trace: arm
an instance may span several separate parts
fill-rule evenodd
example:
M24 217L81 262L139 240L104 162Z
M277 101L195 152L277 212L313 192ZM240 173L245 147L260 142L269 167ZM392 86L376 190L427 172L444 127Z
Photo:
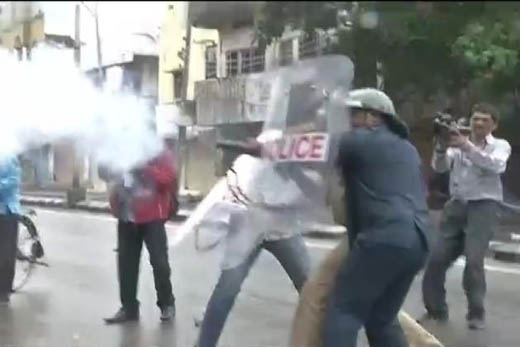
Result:
M454 152L452 148L444 149L440 148L439 146L435 146L433 154L431 163L432 167L436 172L440 173L444 173L449 171L451 167L454 157Z
M158 158L151 163L146 166L141 170L141 174L147 178L153 180L157 185L163 189L167 190L171 190L175 188L177 184L177 171L175 166L172 152L167 151Z
M469 141L467 141L461 148L467 156L474 164L482 169L498 174L504 173L506 169L507 165L507 161L511 153L511 147L508 142L504 141L499 142L495 148L491 153L487 153L483 151Z
M245 154L257 157L261 157L261 145L257 142L253 140L248 142L240 141L225 140L217 141L217 148L220 148L232 150Z
M19 165L17 159L12 159L6 165L4 170L0 174L0 195L6 195L11 193L20 186L21 180L21 170Z
M357 151L357 147L358 142L362 141L361 136L363 136L352 132L343 135L339 141L339 148L337 153L336 162L336 167L342 171L342 174L352 169L354 164L355 158L355 152Z

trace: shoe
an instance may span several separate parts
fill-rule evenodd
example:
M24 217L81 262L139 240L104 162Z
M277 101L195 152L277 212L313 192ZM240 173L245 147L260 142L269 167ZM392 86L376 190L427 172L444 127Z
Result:
M435 313L435 314L428 312L427 311L424 315L417 319L417 323L422 324L426 322L431 320L436 321L440 323L444 323L448 321L449 317L448 313Z
M174 305L170 305L163 308L161 308L161 315L160 317L161 321L168 321L175 317L176 310Z
M138 310L133 312L128 311L123 308L121 308L113 317L107 318L104 319L107 324L115 324L128 322L133 321L138 321L139 319L139 314Z
M11 295L2 293L1 295L0 293L0 306L7 306L10 302L10 296Z
M194 325L196 328L200 328L202 324L203 320L203 317L194 317Z
M468 319L468 328L472 330L484 330L486 326L485 321L483 318L479 318L476 317Z
M197 316L197 314L193 317L194 319L194 324L196 328L200 328L202 325L204 318L205 314L205 310L202 310Z

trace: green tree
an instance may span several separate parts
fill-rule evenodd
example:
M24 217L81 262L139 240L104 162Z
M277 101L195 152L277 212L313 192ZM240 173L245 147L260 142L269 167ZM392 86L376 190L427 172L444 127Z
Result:
M262 45L269 44L275 39L280 37L286 27L302 29L308 33L318 29L327 30L332 28L337 29L338 41L332 49L334 53L348 54L356 64L358 84L375 85L376 61L381 61L385 67L385 77L391 89L401 87L411 81L427 90L435 89L437 85L446 83L444 77L450 76L453 81L454 66L451 46L461 30L472 17L480 14L483 9L482 3L448 2L444 3L403 2L307 2L303 3L291 2L268 2L263 9L263 17L258 21L257 37ZM343 21L348 21L350 25L343 25L341 14L347 11L348 15L343 17ZM369 25L375 18L377 26L373 27Z
M488 10L485 15L474 19L464 30L452 46L453 55L459 58L471 70L476 82L486 95L493 99L499 99L508 94L511 96L517 111L520 111L520 83L517 78L520 74L520 57L519 53L520 47L520 6L516 3L493 3L488 6Z

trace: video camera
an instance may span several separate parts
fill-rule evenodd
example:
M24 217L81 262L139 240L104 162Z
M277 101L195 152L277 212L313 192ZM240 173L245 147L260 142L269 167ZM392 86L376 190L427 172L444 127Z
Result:
M433 130L434 136L449 143L450 136L453 134L459 133L463 135L469 136L471 132L471 129L468 118L459 118L457 121L451 114L443 112L437 112L433 125Z

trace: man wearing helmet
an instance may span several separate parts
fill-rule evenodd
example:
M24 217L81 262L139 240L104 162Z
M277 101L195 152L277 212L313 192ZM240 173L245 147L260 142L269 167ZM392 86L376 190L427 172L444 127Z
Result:
M347 224L350 250L336 277L334 287L330 294L323 330L324 346L328 347L343 346L356 346L359 329L364 325L370 346L409 346L397 319L397 315L415 276L425 263L430 242L430 221L426 198L426 191L421 172L421 161L416 149L408 140L408 128L396 114L393 103L387 95L377 90L368 88L351 91L346 103L351 115L352 131L344 134L340 141L337 163L346 187Z

